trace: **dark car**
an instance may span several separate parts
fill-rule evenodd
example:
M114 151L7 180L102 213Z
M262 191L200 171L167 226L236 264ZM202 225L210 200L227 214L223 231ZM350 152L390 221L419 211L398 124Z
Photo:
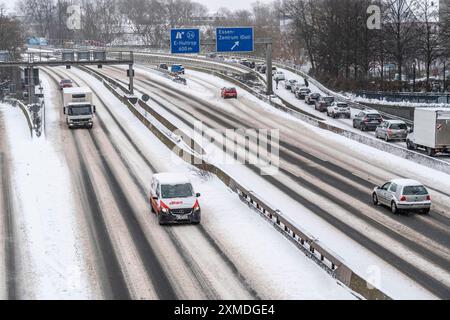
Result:
M315 104L317 100L320 100L318 99L322 96L318 93L311 93L305 97L305 102L309 105Z
M187 83L186 79L178 75L176 75L173 79L174 82L180 83L186 85Z
M225 99L228 98L237 98L237 92L236 88L232 87L224 87L226 88L222 88L221 93L221 97Z
M301 99L305 99L305 97L311 93L311 90L308 88L301 88L295 92L295 94L296 98Z
M327 111L328 107L335 101L334 97L330 96L323 96L318 99L315 104L315 109L321 112L323 112Z
M356 128L360 129L362 131L375 131L378 126L383 122L383 119L381 115L378 111L374 110L362 110L353 120L353 127Z
M165 63L159 65L160 70L161 69L168 70L169 69L167 64L163 64Z
M246 60L242 61L241 60L241 64L249 68L254 69L255 67L255 62L250 61Z

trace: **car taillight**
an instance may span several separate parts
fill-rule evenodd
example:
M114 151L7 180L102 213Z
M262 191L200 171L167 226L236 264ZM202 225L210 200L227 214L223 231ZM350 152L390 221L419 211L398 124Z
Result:
M427 199L426 197L427 201L431 201L431 196L429 195L427 195Z
M368 118L364 118L363 122L364 121L365 122L369 122L369 119Z
M407 200L405 196L402 196L400 199L401 202L403 202Z
M390 129L389 129L386 131L390 134L392 134L392 130Z

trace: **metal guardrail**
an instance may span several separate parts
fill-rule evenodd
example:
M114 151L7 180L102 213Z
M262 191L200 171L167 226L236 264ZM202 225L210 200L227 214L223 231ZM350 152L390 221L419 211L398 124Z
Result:
M178 154L182 159L202 170L215 174L224 184L236 193L242 200L268 220L280 232L291 241L308 256L344 285L357 294L367 299L378 299L382 300L391 299L386 294L369 284L365 280L355 273L343 262L341 258L321 244L320 241L299 228L295 223L286 217L277 209L268 204L266 201L240 183L221 169L211 164L191 153L188 157ZM119 87L116 81L90 69L83 68L85 71L102 81L106 88L125 104L130 111L139 119L141 123L145 126L171 150L176 150L177 144L165 133L155 126L127 99L122 96L114 87ZM143 101L141 99L138 104L149 111L153 109ZM178 129L172 124L167 128L173 132ZM157 118L164 118L154 110L151 112L157 114ZM189 152L185 150L179 150L184 153ZM201 146L198 147L204 152Z
M390 102L402 102L419 103L430 104L434 103L439 104L441 103L450 104L450 94L438 93L400 92L386 92L364 91L357 91L356 96L370 99L383 100Z
M19 106L27 121L28 126L30 131L30 135L32 139L33 137L33 131L34 127L31 119L31 115L26 105L24 104L19 100L12 98L7 97L9 98L5 99L5 102L9 103L14 106Z

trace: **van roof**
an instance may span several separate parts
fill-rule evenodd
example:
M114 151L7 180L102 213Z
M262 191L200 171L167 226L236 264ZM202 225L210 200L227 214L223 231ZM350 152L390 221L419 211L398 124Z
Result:
M71 94L84 94L93 92L88 88L84 87L73 87L71 88L64 88L63 91L64 93Z
M190 183L190 181L188 177L184 174L180 173L160 173L152 175L154 176L152 177L157 180L162 184L179 184Z

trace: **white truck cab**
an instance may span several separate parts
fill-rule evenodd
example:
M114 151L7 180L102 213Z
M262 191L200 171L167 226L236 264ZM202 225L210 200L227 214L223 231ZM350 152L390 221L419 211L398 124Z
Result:
M175 223L186 223L199 224L201 219L201 212L198 199L200 195L199 193L195 193L191 182L185 175L174 173L159 173L153 175L151 182L150 193L150 199L152 212L156 213L160 225Z
M90 89L83 87L75 87L71 88L63 88L63 109L66 116L66 121L69 128L81 127L85 127L92 128L93 124L94 113L96 112L96 108L92 103L92 92Z

